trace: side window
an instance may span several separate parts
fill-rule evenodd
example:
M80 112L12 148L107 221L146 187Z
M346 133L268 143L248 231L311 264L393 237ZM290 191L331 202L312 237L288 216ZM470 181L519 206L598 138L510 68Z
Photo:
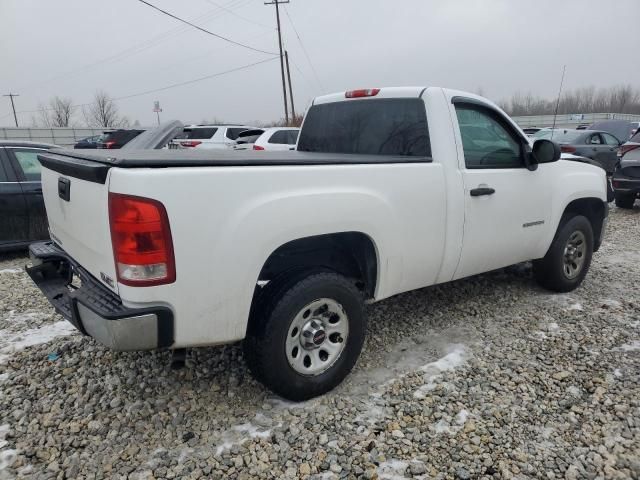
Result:
M599 134L592 134L590 138L587 143L590 144L594 144L599 145L602 143Z
M612 135L605 133L601 134L604 138L605 143L608 145L614 146L618 146L620 143L617 138Z
M6 171L4 169L9 167L9 165L5 165L5 158L3 155L2 149L0 149L0 182L8 182L9 180Z
M457 104L455 108L459 124L466 167L470 169L491 168L519 168L524 166L521 143L516 133L501 120L498 114L482 107L466 104Z
M20 170L25 181L41 181L41 166L37 156L41 152L37 150L14 150L13 153L17 161L17 165Z
M273 144L288 144L289 142L289 138L288 131L284 130L281 130L276 132L269 138L268 143Z

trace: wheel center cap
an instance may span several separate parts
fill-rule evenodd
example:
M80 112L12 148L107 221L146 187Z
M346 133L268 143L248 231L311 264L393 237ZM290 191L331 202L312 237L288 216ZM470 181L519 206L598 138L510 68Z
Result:
M319 347L323 344L327 337L327 335L323 325L318 319L312 319L302 329L300 336L301 345L308 350L314 349Z
M323 343L326 338L326 334L324 330L319 330L314 333L313 337L313 341L314 345L319 346Z

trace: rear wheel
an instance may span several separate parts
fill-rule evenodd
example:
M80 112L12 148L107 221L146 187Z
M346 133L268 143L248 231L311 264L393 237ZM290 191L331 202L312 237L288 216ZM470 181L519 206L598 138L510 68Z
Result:
M563 292L572 291L581 284L588 271L591 261L593 250L593 232L590 221L585 217L580 215L565 220L561 225L545 257L533 262L533 271L536 279L540 285L552 291Z
M366 331L366 324L362 294L350 280L333 272L318 272L298 275L274 285L268 286L252 316L244 345L245 358L250 369L258 381L282 397L296 401L305 400L327 392L339 384L352 369L361 351Z
M615 203L617 207L625 209L632 209L634 205L636 194L626 194L615 192Z

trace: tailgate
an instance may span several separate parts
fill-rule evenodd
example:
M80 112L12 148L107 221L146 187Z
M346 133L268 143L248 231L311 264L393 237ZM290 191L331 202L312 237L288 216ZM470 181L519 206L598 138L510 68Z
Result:
M51 237L64 251L102 284L117 292L116 275L110 233L108 207L108 175L110 166L105 164L62 154L47 153L39 156L42 166L42 186Z

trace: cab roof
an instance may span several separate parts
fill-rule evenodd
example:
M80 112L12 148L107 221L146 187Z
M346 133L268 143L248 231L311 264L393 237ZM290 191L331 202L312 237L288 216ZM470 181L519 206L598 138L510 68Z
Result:
M427 87L423 86L416 86L412 87L387 87L376 89L375 90L380 90L376 94L367 98L419 98ZM348 92L354 92L351 90L320 96L315 98L312 104L314 105L349 100L351 99L346 96ZM364 90L373 90L375 89L371 87ZM362 98L354 98L355 101Z

